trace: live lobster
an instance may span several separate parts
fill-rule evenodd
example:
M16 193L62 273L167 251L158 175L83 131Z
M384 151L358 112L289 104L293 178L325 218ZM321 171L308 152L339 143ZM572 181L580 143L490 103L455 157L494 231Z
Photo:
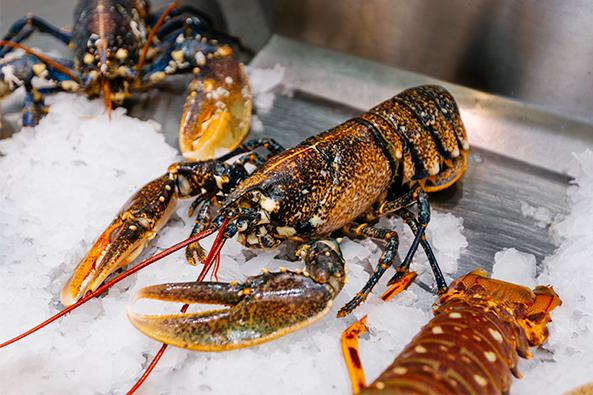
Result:
M196 313L183 313L167 316L147 316L131 313L130 320L142 332L162 342L194 350L223 351L258 344L294 331L319 319L328 312L334 299L346 282L345 264L339 245L341 236L356 238L368 237L385 243L385 248L373 273L364 287L338 314L343 317L363 302L384 273L393 266L396 273L389 282L392 294L404 288L415 276L409 269L418 246L424 249L435 276L438 293L446 293L447 285L424 234L431 218L427 193L446 189L460 179L466 169L469 145L456 103L450 93L438 86L421 86L406 90L357 117L286 150L273 140L262 139L249 142L216 160L171 164L167 173L144 186L129 200L78 266L61 293L62 304L70 307L30 331L0 345L5 346L36 330L95 296L126 276L155 261L151 258L103 285L108 276L134 259L167 221L179 198L194 198L189 214L197 213L192 237L160 255L189 245L185 255L191 264L204 263L200 281L216 260L225 241L236 235L241 243L250 248L272 248L287 240L298 243L297 254L306 266L303 270L270 272L248 278L241 283L203 282L155 285L140 290L136 297L158 299L172 302L222 304L229 308ZM404 258L398 263L399 238L395 230L382 228L376 224L384 215L398 215L414 233L413 243ZM208 255L197 241L217 231L218 235ZM253 164L257 169L249 175L245 163ZM260 147L267 151L266 157L255 150ZM234 164L226 161L241 156Z
M22 116L22 126L35 126L47 111L43 96L60 91L81 92L91 97L102 95L106 109L110 110L113 103L120 106L133 92L149 89L168 75L193 72L195 79L190 83L181 119L179 133L179 143L182 154L188 159L199 160L215 157L217 148L231 150L240 144L249 131L252 106L251 92L244 67L236 57L232 46L243 47L238 39L213 29L210 17L192 6L172 3L165 9L152 13L146 0L80 0L75 9L72 33L56 28L42 18L29 14L14 23L0 42L0 98L23 86L26 92ZM35 32L50 34L73 50L73 59L61 59L40 53L20 44ZM34 77L45 81L49 86L38 87L34 85ZM20 49L25 53L13 53L14 49Z
M548 336L547 325L551 319L550 312L562 303L551 286L538 286L534 290L503 281L487 278L483 271L477 269L456 280L445 294L441 295L432 320L424 326L414 338L379 377L367 387L358 352L358 336L367 330L364 318L350 326L342 335L342 349L351 379L353 394L509 394L512 376L521 377L517 365L519 357L530 358L529 348L541 345Z

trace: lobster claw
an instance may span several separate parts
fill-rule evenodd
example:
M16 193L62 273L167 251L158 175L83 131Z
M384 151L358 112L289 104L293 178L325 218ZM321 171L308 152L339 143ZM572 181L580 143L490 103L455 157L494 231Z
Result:
M215 158L237 147L242 141L249 131L252 107L252 96L244 66L238 61L230 57L210 59L198 77L190 83L188 95L185 102L180 122L179 135L179 145L184 157L189 160L203 160Z
M155 316L140 315L130 311L127 316L135 327L146 335L156 340L182 348L201 351L222 351L245 347L265 342L294 331L319 319L329 311L333 298L330 291L322 284L315 282L312 278L292 272L265 273L249 279L243 284L208 282L174 283L157 285L144 288L137 293L135 299L149 298L172 302L218 304L230 307L202 312Z
M133 195L122 208L117 216L107 228L99 237L91 249L74 270L73 274L61 291L60 298L64 306L72 305L87 293L96 290L110 274L136 258L141 252L147 243L166 222L174 210L177 198L175 180L169 175L164 175L148 183Z

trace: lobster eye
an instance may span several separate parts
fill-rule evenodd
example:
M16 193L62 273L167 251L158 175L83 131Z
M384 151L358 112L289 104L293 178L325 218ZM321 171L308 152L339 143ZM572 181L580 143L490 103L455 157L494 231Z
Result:
M190 195L192 190L190 181L187 178L187 177L181 174L178 174L177 179L177 186L181 195L186 195L184 196Z

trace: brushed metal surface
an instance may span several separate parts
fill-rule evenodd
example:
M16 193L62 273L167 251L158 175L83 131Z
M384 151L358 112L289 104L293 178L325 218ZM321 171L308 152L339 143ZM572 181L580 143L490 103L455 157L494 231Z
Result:
M261 52L253 59L252 64L258 67L272 67L278 63L285 67L285 80L288 85L324 98L361 109L367 109L406 88L423 84L440 84L450 90L460 105L463 118L468 130L471 144L557 172L565 171L572 152L580 152L586 147L593 147L593 124L579 121L545 111L525 103L448 83L423 75L402 70L350 55L281 37L275 35Z
M260 0L271 29L275 33L370 59L458 84L540 105L551 111L591 121L593 117L593 2L584 0L542 0L538 1L488 0L479 1L461 0L438 1L432 0L341 0L327 1L305 0Z

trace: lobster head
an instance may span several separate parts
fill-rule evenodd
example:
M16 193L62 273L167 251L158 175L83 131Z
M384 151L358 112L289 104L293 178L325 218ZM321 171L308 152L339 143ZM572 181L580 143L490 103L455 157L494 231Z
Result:
M499 280L488 278L482 270L476 269L453 282L448 292L441 296L440 301L441 305L447 302L457 299L485 304L487 308L498 312L500 316L509 318L508 322L514 322L518 324L518 329L524 333L530 346L540 346L547 338L549 333L546 325L551 321L550 315L551 311L562 303L560 299L551 286L537 286L533 291L526 287ZM523 351L528 356L527 345L522 345L520 339L524 337L519 335L517 347L519 352Z
M138 74L136 68L139 52L144 41L136 38L145 35L145 28L142 22L134 21L130 24L125 22L118 13L107 13L97 10L97 18L110 19L104 21L103 25L106 30L101 36L95 33L85 33L86 29L77 37L73 37L73 42L79 44L75 50L75 60L80 71L80 85L89 95L101 95L104 99L106 108L110 108L112 103L119 105L130 96L130 89L135 81Z

